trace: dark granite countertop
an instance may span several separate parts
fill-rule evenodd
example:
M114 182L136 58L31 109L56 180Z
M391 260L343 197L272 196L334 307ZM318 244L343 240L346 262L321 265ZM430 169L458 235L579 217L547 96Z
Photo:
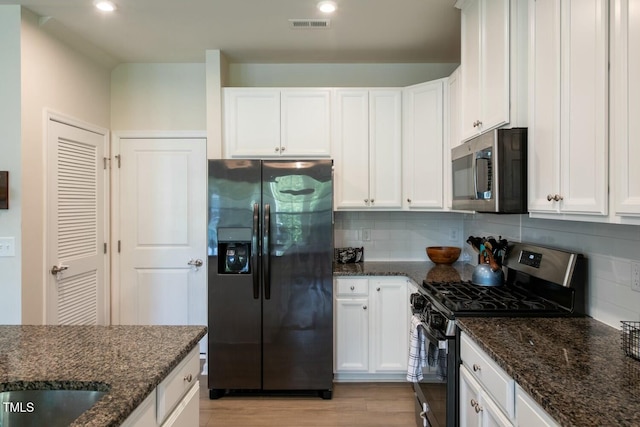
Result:
M206 332L205 326L45 326L9 325L0 327L0 391L27 389L56 389L65 388L109 391L93 407L78 418L71 426L118 426L125 420L196 345Z
M640 426L640 362L625 355L621 347L621 331L588 317L564 318L483 318L461 317L456 322L543 408L560 424L567 427L608 426ZM425 279L435 281L456 280L456 275L463 280L470 279L474 266L457 262L451 267L436 266L430 262L367 262L352 264L334 264L334 276L376 275L407 276L419 284Z
M621 347L621 331L587 317L577 318L459 318L457 322L502 368L558 422L563 426L585 427L590 426L640 426L640 362L626 356Z

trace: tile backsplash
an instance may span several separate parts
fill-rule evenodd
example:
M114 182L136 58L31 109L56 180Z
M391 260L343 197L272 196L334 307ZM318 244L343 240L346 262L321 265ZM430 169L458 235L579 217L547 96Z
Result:
M501 236L511 241L524 241L563 249L584 254L588 261L588 275L587 298L588 314L598 320L617 328L621 327L620 320L640 320L640 293L631 289L632 262L640 262L640 226L604 224L558 220L531 219L526 215L506 215L406 212L335 212L335 247L364 246L364 260L369 261L401 260L406 261L427 261L425 247L440 245L460 246L464 249L461 258L471 261L476 256L465 242L468 236Z
M415 261L427 261L425 247L430 246L463 246L463 226L462 215L449 213L397 212L341 212L335 212L334 241L335 247L364 247L364 261L387 261L392 260Z

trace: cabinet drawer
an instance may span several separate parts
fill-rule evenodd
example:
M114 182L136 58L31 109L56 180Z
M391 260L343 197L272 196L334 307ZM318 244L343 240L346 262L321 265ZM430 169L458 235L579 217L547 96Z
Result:
M492 397L509 418L513 418L515 414L515 381L495 362L489 358L483 350L464 333L462 332L460 352L462 362L483 387Z
M197 382L200 368L199 353L199 346L196 346L189 354L172 372L165 380L161 382L157 389L157 421L160 425L191 387Z
M341 296L356 295L368 295L368 285L369 281L365 278L366 279L336 279L336 294Z

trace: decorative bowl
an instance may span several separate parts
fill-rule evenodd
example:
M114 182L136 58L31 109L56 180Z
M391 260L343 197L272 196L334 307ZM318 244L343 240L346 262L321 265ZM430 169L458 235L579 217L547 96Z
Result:
M436 264L441 264L448 265L454 263L459 257L461 252L461 248L457 247L445 246L432 246L430 247L426 247L426 252L429 259Z

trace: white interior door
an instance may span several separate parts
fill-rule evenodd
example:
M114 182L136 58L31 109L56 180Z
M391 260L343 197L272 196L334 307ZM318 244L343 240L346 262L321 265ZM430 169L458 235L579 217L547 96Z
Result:
M109 303L107 286L108 260L105 244L108 219L105 214L107 204L105 187L108 181L108 170L104 167L108 144L106 132L94 132L49 119L47 127L47 172L47 268L49 272L46 287L46 323L51 324L108 324Z
M206 216L206 164L206 140L202 138L121 138L119 144L120 158L119 181L119 237L120 245L119 300L119 324L207 325Z

